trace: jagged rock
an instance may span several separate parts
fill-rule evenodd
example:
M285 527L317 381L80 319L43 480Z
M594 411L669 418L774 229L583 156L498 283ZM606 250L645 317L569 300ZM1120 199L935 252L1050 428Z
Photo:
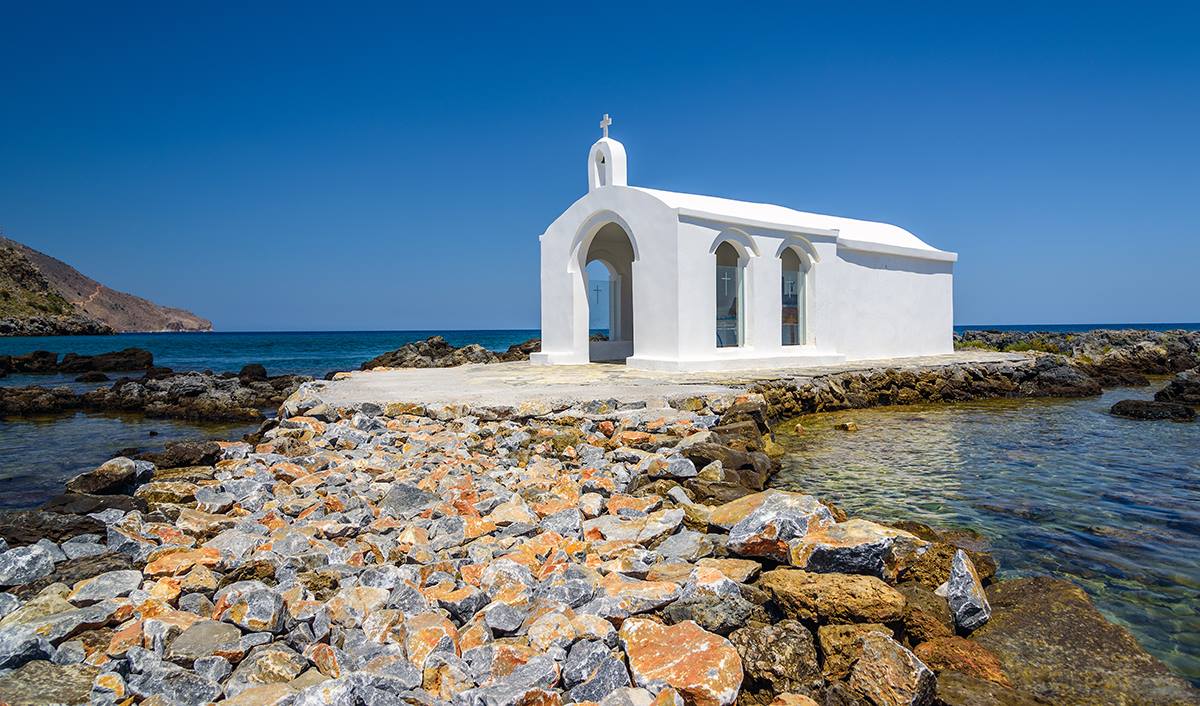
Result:
M438 503L440 499L435 495L426 492L414 486L397 482L391 486L380 504L380 511L386 515L407 519Z
M1163 389L1156 392L1154 399L1160 402L1166 402L1196 406L1200 406L1200 366L1177 374Z
M768 591L787 616L806 622L837 623L854 623L858 622L887 623L894 622L902 616L905 603L904 595L877 578L870 576L838 574L820 574L790 569L778 569L763 573L758 585Z
M648 619L635 617L623 621L619 633L621 644L626 653L633 681L639 686L653 690L670 687L681 693L689 703L706 706L727 706L736 700L743 678L742 663L737 651L728 640L704 630L694 623L685 622L672 626L665 626Z
M195 660L225 652L232 653L239 651L234 647L241 637L241 631L232 624L210 620L202 620L188 627L170 642L164 656L168 660L184 666L190 666Z
M221 447L214 441L178 441L168 443L162 452L141 454L140 458L150 462L160 469L168 469L199 466L211 466L216 464L222 457Z
M134 568L130 558L123 554L112 552L96 555L84 556L59 562L51 573L39 579L12 589L12 592L22 597L27 597L35 594L51 584L60 583L70 586L89 578L108 572Z
M562 676L563 686L568 689L568 701L598 701L618 689L630 686L630 677L621 654L602 642L595 640L580 640L572 646L562 667Z
M89 517L34 510L0 510L0 537L11 546L31 545L44 538L56 542L81 534L104 534L105 526L102 522Z
M376 357L362 364L359 370L369 370L382 367L407 368L453 367L470 363L493 363L499 361L499 356L477 344L472 344L459 348L452 346L441 336L434 336L427 339L406 344L395 350Z
M878 706L922 706L933 703L936 679L932 671L911 652L883 633L873 631L861 636L862 652L852 668L849 679L849 685Z
M1127 630L1105 620L1082 590L1065 580L1046 578L1004 580L988 587L987 596L993 612L989 622L974 632L971 638L996 655L1006 675L1018 691L1035 694L1054 703L1194 703L1200 700L1200 693L1144 650Z
M671 624L692 620L706 630L721 635L727 635L744 624L754 612L755 606L738 593L724 595L698 595L679 599L667 606L662 612L664 619Z
M752 622L730 634L729 639L741 658L745 675L742 695L738 700L758 704L769 704L774 695L791 692L803 694L815 694L824 683L812 634L805 626L795 620L784 620L772 625Z
M152 668L140 674L134 674L129 677L128 686L130 692L144 699L158 697L171 704L200 704L217 700L223 694L220 685L194 673L172 665L164 665Z
M792 542L788 558L791 565L813 572L828 573L866 574L893 580L898 572L899 559L917 552L925 543L910 533L857 518L853 518L846 521L819 528Z
M765 557L780 562L786 562L789 557L791 543L803 537L811 531L815 531L833 524L833 517L829 510L812 496L780 491L769 491L761 503L729 529L728 547L730 551L743 556Z
M958 550L954 557L949 580L938 589L937 593L946 599L958 629L967 632L977 629L989 619L991 612L982 584L973 564L964 551Z
M96 469L79 474L67 481L66 488L69 493L102 495L107 494L122 494L127 492L138 478L139 474L139 468L133 460L123 457L117 457L104 463Z
M862 653L862 637L871 632L878 632L891 636L891 631L885 625L869 623L856 623L858 624L823 625L818 628L817 637L823 659L822 674L831 681L844 679L849 673L851 668Z
M52 553L45 548L36 544L11 549L0 553L0 586L11 586L25 584L53 573L55 564Z
M903 632L912 645L938 638L951 636L955 634L954 620L946 600L927 587L917 583L906 583L895 587L906 599L902 618Z
M73 588L67 599L76 604L95 602L125 596L142 585L142 575L140 571L130 569L107 572L94 577L77 582Z
M1111 407L1110 413L1116 416L1142 420L1166 420L1184 422L1193 421L1196 417L1196 411L1188 405L1170 402L1139 400L1120 400Z
M99 671L97 667L80 664L61 665L43 660L33 660L0 678L0 702L10 706L32 706L46 704L85 704L89 701L93 680Z

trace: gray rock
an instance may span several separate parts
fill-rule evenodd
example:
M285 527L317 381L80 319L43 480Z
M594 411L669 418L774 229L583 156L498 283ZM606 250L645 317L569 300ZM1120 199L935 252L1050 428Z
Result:
M211 620L205 620L193 624L172 640L168 645L164 655L167 660L185 666L190 666L193 662L213 655L218 648L235 646L242 636L241 632L235 625Z
M438 496L422 490L416 486L404 483L393 483L379 504L381 515L406 519L411 519L425 510L437 504L440 500Z
M248 631L257 632L279 632L283 626L283 610L284 604L282 596L274 590L265 587L242 593L223 613L222 619L231 622Z
M834 520L830 511L813 496L781 491L769 491L762 503L730 528L728 546L730 551L744 556L765 557L781 562L788 561L789 545L792 541L805 536L810 530L833 524Z
M5 669L18 667L30 661L39 659L48 660L54 652L54 648L47 639L39 635L35 631L24 625L0 629L0 669Z
M76 559L81 557L96 556L109 551L100 541L99 535L91 534L85 534L73 537L63 542L60 547L63 552L68 559Z
M565 537L578 537L582 530L583 517L579 510L572 507L544 517L540 525L543 530L556 532Z
M231 674L232 667L229 661L224 657L216 655L198 658L194 661L193 668L196 673L205 678L218 683L222 681Z
M992 612L978 575L970 559L964 551L960 549L956 551L952 562L950 579L937 589L937 594L946 598L956 625L959 629L968 632L976 629L988 621Z
M53 573L55 563L52 554L43 547L35 545L14 548L0 554L0 586L11 586L25 584Z
M56 563L64 561L68 558L59 546L49 539L43 538L34 544L40 546L50 554L52 560Z
M129 677L128 686L130 692L144 699L156 696L163 698L167 703L182 704L203 704L217 700L223 693L221 686L216 683L197 674L172 665L163 665Z
M703 540L705 536L701 533L685 529L664 539L654 550L657 554L670 561L677 561L692 562L707 553Z
M568 700L572 702L589 701L597 701L617 689L630 686L630 676L623 659L610 653L599 664L582 682L570 689L568 693Z
M722 635L726 635L745 624L755 610L754 604L739 595L722 595L700 594L695 596L678 600L663 609L662 614L668 623L674 624L687 620L692 620L708 631Z
M95 602L127 595L141 585L143 579L142 572L135 570L118 570L104 573L92 578L76 588L68 597L74 603L82 603Z

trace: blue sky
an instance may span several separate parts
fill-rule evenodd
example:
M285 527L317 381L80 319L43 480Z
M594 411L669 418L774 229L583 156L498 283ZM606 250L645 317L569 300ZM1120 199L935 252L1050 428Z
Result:
M956 321L969 324L1200 320L1195 268L1200 261L1200 15L1193 4L1016 3L870 4L614 3L409 7L400 3L360 4L335 12L330 4L110 3L5 3L0 16L0 228L112 286L208 316L223 330L537 327L537 234L586 189L585 159L604 111L629 152L631 184L785 204L794 208L898 223L938 247L957 251Z

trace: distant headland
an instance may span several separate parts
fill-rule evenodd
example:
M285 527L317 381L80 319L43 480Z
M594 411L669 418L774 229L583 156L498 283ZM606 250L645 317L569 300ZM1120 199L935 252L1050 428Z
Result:
M64 262L0 235L0 336L93 335L111 334L116 332L207 331L212 329L211 322L183 309L166 307L134 295L114 290L84 275Z

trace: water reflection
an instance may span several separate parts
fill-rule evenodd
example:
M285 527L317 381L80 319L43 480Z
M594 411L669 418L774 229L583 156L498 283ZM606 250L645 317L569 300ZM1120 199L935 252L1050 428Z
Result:
M1106 615L1129 628L1149 650L1196 683L1200 683L1200 461L1200 423L1141 422L1111 417L1106 411L1118 398L1149 398L1154 388L1115 390L1088 400L1001 401L869 410L809 416L798 420L804 432L795 434L796 420L779 426L779 439L789 452L774 485L829 497L853 514L880 519L915 519L935 526L972 528L987 536L1004 576L1051 574L1073 579L1089 592ZM834 424L855 420L858 432L835 431Z

